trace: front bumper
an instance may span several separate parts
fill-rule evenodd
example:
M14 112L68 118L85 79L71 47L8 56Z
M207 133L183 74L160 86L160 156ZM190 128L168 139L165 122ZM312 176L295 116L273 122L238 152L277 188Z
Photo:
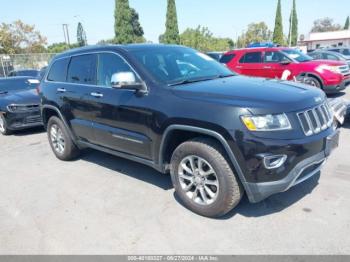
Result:
M253 183L246 182L244 186L247 190L249 200L253 203L256 203L261 201L276 193L284 192L297 185L303 182L312 177L320 172L327 159L335 148L338 147L339 141L339 130L335 130L333 134L332 134L326 138L325 143L324 149L320 152L312 156L305 159L297 164L283 179L271 182Z
M43 125L42 118L40 112L41 111L32 111L28 112L20 112L22 113L7 112L5 115L6 120L8 129L13 131L17 130L21 130L34 127L41 126Z
M323 88L325 92L329 94L336 93L337 93L346 89L350 84L350 78L346 78L340 83L336 85L325 85Z

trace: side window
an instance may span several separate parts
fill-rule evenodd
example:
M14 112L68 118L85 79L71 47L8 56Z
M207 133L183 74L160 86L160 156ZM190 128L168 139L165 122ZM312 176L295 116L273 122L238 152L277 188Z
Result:
M68 71L68 82L82 84L96 85L96 55L92 54L89 55L84 55L72 57L71 60Z
M113 74L124 72L132 72L135 74L134 70L119 56L115 54L107 53L102 53L98 55L98 60L97 81L97 85L101 86L110 87L111 87L111 79Z
M249 52L251 53L246 53L240 60L239 62L242 63L261 63L262 61L262 53L260 52Z
M235 54L227 54L223 56L222 57L219 62L222 63L226 64L232 61L232 60L235 56Z
M326 54L325 52L324 57L324 59L329 60L339 60L336 56L331 54Z
M264 58L264 62L267 63L280 63L284 61L289 61L289 59L283 54L279 52L275 52L271 51L273 52L265 52Z
M62 82L66 82L67 71L69 60L68 58L64 58L66 59L61 59L54 62L50 69L50 71L47 78L47 81Z

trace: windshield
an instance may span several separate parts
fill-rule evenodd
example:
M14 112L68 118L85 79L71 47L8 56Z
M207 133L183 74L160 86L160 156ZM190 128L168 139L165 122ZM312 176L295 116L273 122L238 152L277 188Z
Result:
M0 79L0 93L8 92L13 91L23 90L30 89L35 89L38 85L39 84L39 80L35 79L19 78L18 79L14 78L6 78L4 79Z
M290 58L298 62L305 62L313 60L313 58L297 50L293 49L285 49L281 51L288 56Z
M162 83L169 85L173 85L198 81L204 81L222 77L227 77L235 75L231 71L212 58L204 54L189 48L181 47L159 47L157 48L138 50L131 50L130 52L145 68L155 79Z

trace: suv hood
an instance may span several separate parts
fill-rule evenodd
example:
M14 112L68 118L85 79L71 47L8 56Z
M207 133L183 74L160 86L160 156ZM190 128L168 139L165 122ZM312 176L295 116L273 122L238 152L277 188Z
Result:
M326 98L325 94L320 90L316 88L302 84L285 81L257 78L253 78L240 76L233 77L189 84L173 87L173 93L178 96L187 99L197 100L216 103L226 104L243 108L252 109L264 109L268 113L287 113L301 110L315 106L323 102Z
M5 94L0 94L0 105L4 105L6 106L10 104L39 104L40 102L40 98L37 93L38 92L34 89L30 89L32 90L26 90L10 92Z

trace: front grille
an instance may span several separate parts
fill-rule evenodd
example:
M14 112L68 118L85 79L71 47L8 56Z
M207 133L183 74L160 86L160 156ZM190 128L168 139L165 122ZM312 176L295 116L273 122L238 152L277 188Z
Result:
M27 125L28 124L34 124L42 122L42 119L40 115L36 116L31 116L27 117L25 121Z
M324 103L324 104L297 114L303 130L306 136L310 136L321 132L332 126L333 122L333 115L331 112L327 103Z
M30 112L39 111L40 109L40 105L38 104L10 104L12 105L8 105L7 107L10 112L19 112L17 113L26 112Z
M345 76L349 75L350 74L350 70L349 66L345 65L346 66L339 66L339 69L341 73Z

